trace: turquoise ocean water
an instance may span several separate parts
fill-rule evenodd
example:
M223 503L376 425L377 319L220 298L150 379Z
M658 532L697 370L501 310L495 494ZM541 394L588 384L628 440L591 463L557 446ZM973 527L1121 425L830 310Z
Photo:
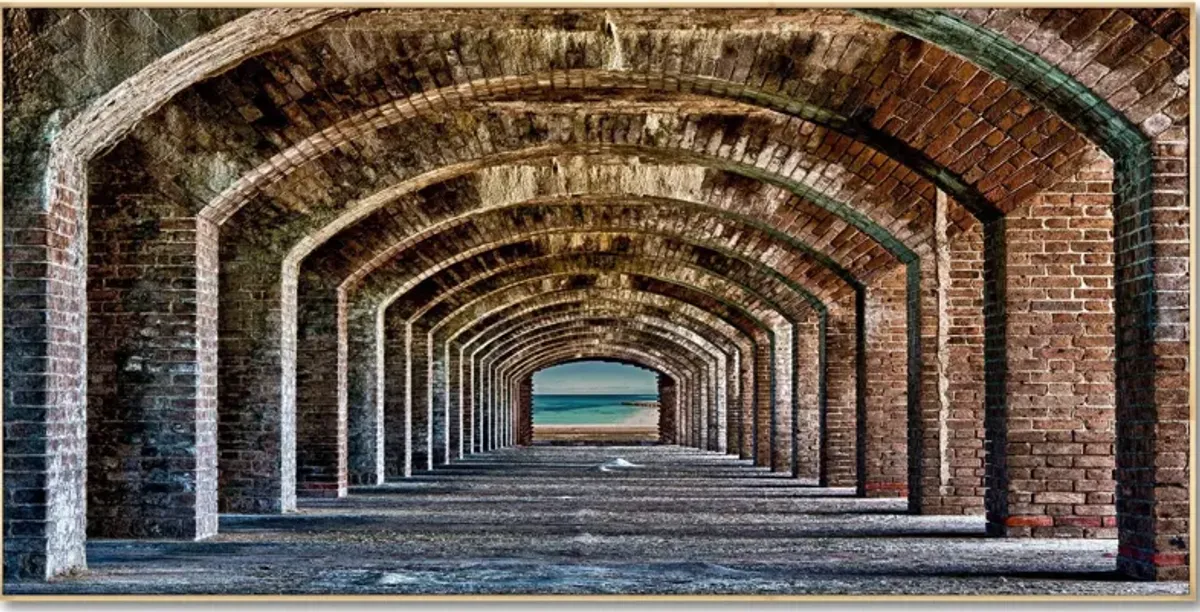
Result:
M603 425L618 424L638 412L640 407L623 405L622 402L643 401L657 401L657 394L641 395L535 395L533 397L533 425L577 425L588 424Z

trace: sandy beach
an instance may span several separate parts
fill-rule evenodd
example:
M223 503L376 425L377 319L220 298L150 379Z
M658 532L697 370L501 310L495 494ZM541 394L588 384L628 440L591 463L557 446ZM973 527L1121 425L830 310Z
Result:
M535 425L533 432L534 442L591 441L620 442L626 441L639 442L650 442L658 439L658 409L653 407L641 407L635 413L618 423L607 425Z

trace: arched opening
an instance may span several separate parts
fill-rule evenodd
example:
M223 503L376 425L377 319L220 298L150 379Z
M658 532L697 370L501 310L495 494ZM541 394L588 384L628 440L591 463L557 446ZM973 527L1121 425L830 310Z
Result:
M534 444L638 444L659 442L659 409L658 374L646 368L620 361L582 360L545 367L532 375L531 409Z

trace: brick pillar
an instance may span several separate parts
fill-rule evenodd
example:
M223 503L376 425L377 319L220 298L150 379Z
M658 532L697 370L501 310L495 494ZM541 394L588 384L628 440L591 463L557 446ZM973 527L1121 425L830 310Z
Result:
M736 424L736 418L732 415L737 412L737 387L739 374L737 368L736 358L724 352L720 352L721 366L719 372L720 378L718 386L720 395L719 438L718 450L726 454L736 453L736 436L733 428Z
M908 442L907 394L908 374L907 300L916 298L907 292L907 271L904 266L877 276L866 290L864 315L863 319L866 351L865 378L860 384L865 393L859 424L861 445L858 450L861 455L858 483L859 494L871 497L894 497L907 495L909 469L907 460Z
M487 452L495 449L493 434L495 419L494 420L492 389L490 372L477 361L478 391L478 396L481 425L481 452Z
M1046 537L1111 537L1115 535L1114 484L1114 354L1112 249L1109 182L1101 176L1089 181L1087 172L1037 195L1005 218L1005 249L1000 253L990 239L988 256L1004 257L1003 330L1006 358L1002 381L1004 396L989 391L987 424L989 444L988 531L996 535Z
M686 376L677 381L675 388L676 406L674 422L674 436L675 444L686 446L687 442L683 434L685 417L684 412L684 407L686 404Z
M443 351L437 350L431 338L426 342L430 342L428 362L428 405L431 425L430 434L430 449L433 466L444 465L450 461L450 419L446 397L447 383L446 379L447 369Z
M741 421L743 389L742 391L743 371L740 350L735 346L727 358L728 371L726 387L727 391L725 428L726 434L726 454L738 456L741 452Z
M226 228L221 237L219 361L218 446L220 512L275 513L295 510L295 329L284 330L285 312L291 318L297 309L294 279L283 287L282 271L274 254L256 247L251 240L237 238Z
M751 342L748 350L740 361L741 388L742 390L740 408L738 416L738 456L743 459L753 459L753 420L757 403L758 390L756 377L757 369L757 342Z
M464 419L467 432L466 448L469 455L478 452L479 437L479 421L477 396L475 390L476 386L474 371L468 357L463 351L461 347L456 347L459 357L459 361L462 372L460 378L460 395L463 400Z
M1117 511L1121 543L1116 565L1127 575L1154 580L1188 580L1188 525L1189 439L1196 434L1189 422L1189 309L1188 160L1189 151L1187 128L1175 127L1158 135L1146 157L1128 155L1117 163L1115 186L1122 196L1116 208L1117 397ZM1139 172L1151 172L1149 193L1137 193L1148 186L1138 179Z
M347 316L346 361L344 365L347 375L347 437L348 443L347 462L348 478L351 484L370 485L380 484L384 481L385 469L384 410L385 384L384 364L386 356L382 325L373 308L351 307Z
M675 380L661 373L657 377L657 386L659 398L659 442L663 444L676 444L676 419L678 407L677 400L677 390Z
M708 385L708 373L697 369L694 395L692 395L691 418L691 434L692 444L698 449L708 449L708 398L709 394Z
M790 469L795 477L818 479L820 474L820 392L820 333L819 316L815 313L803 321L797 323L795 376L797 393L794 433L795 443L792 450Z
M409 383L406 387L408 399L408 412L411 416L412 427L410 436L411 442L412 467L414 471L427 471L433 469L433 424L432 405L429 399L430 383L430 349L427 330L408 322L406 332L409 337L408 348L405 358L409 364Z
M532 375L526 375L520 379L519 388L518 425L516 440L516 444L522 446L530 446L532 442L532 434L533 388Z
M87 472L87 337L81 314L87 311L86 275L87 233L85 226L85 170L82 161L59 156L60 167L48 169L43 194L33 193L21 199L13 185L18 175L5 172L4 235L4 564L5 577L44 579L70 571L86 569L84 546L87 520L83 501Z
M716 451L719 447L718 439L719 430L716 426L717 419L715 415L719 409L718 404L719 388L716 382L715 367L707 366L702 361L699 366L703 372L705 378L702 416L704 425L704 449L712 451Z
M458 351L452 349L448 342L442 345L443 356L446 366L445 400L449 417L449 459L461 459L464 453L465 439L465 417L463 413L461 399L457 382L461 372L461 367Z
M770 424L770 437L771 442L770 465L772 471L790 471L792 454L794 406L793 401L794 391L794 373L795 329L791 323L776 328L775 335L773 368L775 395Z
M498 449L502 447L500 434L502 429L501 399L501 382L494 367L490 365L486 368L486 374L488 405L489 443L492 450Z
M838 311L830 313L827 321L825 373L826 389L825 431L820 480L821 486L847 487L856 485L857 465L857 433L859 361L858 340L855 318L855 305L852 298L840 305Z
M706 450L721 451L721 437L723 429L720 424L719 416L723 411L723 404L724 386L720 381L721 377L720 369L716 363L710 363L706 369L706 376L708 380L706 387L705 426Z
M677 413L677 429L678 427L677 439L679 444L690 447L692 444L689 434L690 430L690 408L692 401L692 376L684 374L681 383L677 388L677 402L679 409Z
M483 394L484 390L484 376L477 361L470 360L469 366L470 370L471 389L474 417L476 421L476 452L487 452L487 427L486 400Z
M752 454L755 466L771 466L770 426L775 394L774 386L773 347L768 337L757 346L755 382L758 389L757 404L750 418L750 427L752 434Z
M385 318L384 354L384 372L386 392L384 398L384 439L385 475L387 479L411 476L413 468L412 453L412 416L408 402L409 398L410 373L408 357L409 348L406 322L392 318Z
M339 304L337 288L320 278L306 274L300 280L297 319L296 376L296 485L298 497L343 497L348 492L347 461L347 426L345 366L347 362L346 342L338 341L346 336L345 307Z
M93 537L201 539L217 533L216 413L218 228L208 220L195 218L188 209L151 196L121 196L113 198L94 196L89 230L88 307L88 480L87 485L88 535Z
M702 399L701 390L703 380L697 371L689 380L687 411L687 433L690 446L694 448L702 448L700 443L698 418L700 413L700 407Z
M500 420L499 445L502 449L511 445L509 437L511 431L513 402L512 395L514 389L513 383L506 375L502 376L498 375L497 379L499 383L501 413Z
M985 465L984 446L984 376L983 239L982 224L972 217L965 217L969 226L948 238L945 259L942 330L944 339L940 348L943 355L942 364L944 375L941 392L945 399L942 405L946 418L942 495L938 514L983 514Z
M936 514L941 512L943 492L942 481L942 466L947 462L943 454L943 436L948 433L948 417L943 410L942 382L944 377L939 361L941 350L940 328L943 317L939 268L942 263L940 248L943 241L936 239L920 245L916 250L918 260L907 268L908 293L906 299L908 309L905 330L910 345L906 357L906 377L908 382L905 395L907 435L905 455L907 463L907 482L905 487L910 513ZM948 204L948 199L939 191L936 215Z
M507 445L511 447L516 445L516 441L518 436L520 408L520 380L509 378L509 399L508 422Z
M511 446L511 436L513 420L514 394L515 389L514 382L506 376L500 378L501 404L502 409L501 416L501 421L500 442L502 447L506 447Z
M1144 156L1129 152L1117 163L1115 186L1121 197L1115 209L1117 365L1117 500L1120 546L1117 566L1126 574L1144 579L1187 580L1189 575L1189 442L1196 433L1190 417L1189 366L1189 309L1190 305L1188 163L1190 150L1185 126L1171 128L1160 134Z

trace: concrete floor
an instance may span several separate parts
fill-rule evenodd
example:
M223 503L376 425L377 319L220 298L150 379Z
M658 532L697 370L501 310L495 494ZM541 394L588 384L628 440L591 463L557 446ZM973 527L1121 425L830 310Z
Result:
M202 542L93 541L88 544L89 573L52 583L6 583L5 594L73 593L304 594L1060 594L1087 595L1185 594L1187 584L1123 582L1114 572L1116 541L988 539L981 517L931 517L903 515L903 500L855 499L850 489L823 489L750 466L748 462L713 453L676 447L610 447L513 448L472 458L405 481L355 489L347 499L301 501L300 512L283 516L222 515L219 536ZM639 467L600 468L618 457Z

